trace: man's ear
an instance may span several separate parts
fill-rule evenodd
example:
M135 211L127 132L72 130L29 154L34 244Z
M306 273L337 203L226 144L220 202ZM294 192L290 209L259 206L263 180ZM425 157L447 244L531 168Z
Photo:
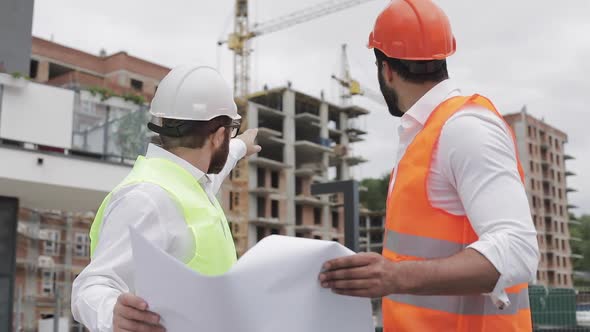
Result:
M384 80L389 86L393 85L394 82L397 78L397 73L395 73L387 61L383 61L382 64L383 67L382 72L384 76Z
M220 127L210 136L213 147L218 148L224 144L226 133L227 128L225 127Z

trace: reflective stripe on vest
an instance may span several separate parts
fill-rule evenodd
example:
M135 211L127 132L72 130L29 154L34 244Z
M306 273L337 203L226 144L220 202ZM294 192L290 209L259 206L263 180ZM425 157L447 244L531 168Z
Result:
M422 129L407 148L396 169L396 176L387 198L386 223L386 231L384 238L383 256L393 261L435 259L449 257L460 252L479 239L467 217L454 215L432 206L428 196L428 178L432 161L441 132L446 121L468 104L476 104L501 117L490 101L478 95L467 97L454 97L444 102L433 111ZM439 296L391 295L383 299L383 315L384 331L459 331L463 332L480 331L528 331L532 330L528 294L528 285L520 284L505 290L511 303L505 309L498 309L489 296L476 294L464 296ZM524 173L518 160L518 171L523 179Z
M507 294L510 302L509 306L503 309L499 309L490 299L488 296L477 295L469 296L427 296L405 295L391 295L386 298L395 302L413 305L418 307L431 309L459 315L513 315L521 310L530 308L529 301L528 288L524 288L520 292Z
M94 257L94 252L99 240L99 236L105 210L113 193L125 186L145 182L157 185L164 189L177 204L181 208L188 230L192 233L195 244L193 257L185 264L190 268L202 274L211 276L223 274L229 270L237 260L233 239L228 223L221 207L216 199L212 202L196 179L184 169L176 164L165 159L157 158L145 158L140 156L128 176L105 198L98 211L90 230L91 248L91 257Z
M466 246L465 244L461 244L444 240L429 238L416 235L403 234L392 230L386 230L385 240L385 244L384 248L400 255L417 257L427 259L432 259L449 257L463 250Z

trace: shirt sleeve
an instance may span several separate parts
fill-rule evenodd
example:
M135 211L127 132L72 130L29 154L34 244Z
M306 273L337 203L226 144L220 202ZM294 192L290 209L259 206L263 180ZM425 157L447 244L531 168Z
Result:
M437 155L442 167L442 172L455 188L471 224L479 239L468 247L477 251L487 258L501 275L490 297L498 307L508 306L510 302L504 290L516 284L529 282L534 279L540 257L536 235L536 230L532 221L527 195L518 171L515 145L506 124L498 117L483 107L474 106L457 114L448 121L443 128L439 142Z
M123 293L134 292L132 264L132 255L128 227L132 226L157 247L166 250L169 240L169 236L164 226L159 207L155 202L162 202L164 206L171 205L172 209L176 208L172 200L158 187L154 190L144 190L151 184L140 184L129 191L125 188L113 196L111 201L105 212L99 237L100 239L90 263L74 281L72 292L72 312L75 319L84 324L90 331L112 331L113 309L119 295Z
M236 165L239 160L243 158L246 154L247 150L246 144L240 139L233 139L230 141L229 154L226 163L223 169L217 174L209 174L208 176L211 182L211 191L213 195L216 195L225 179Z

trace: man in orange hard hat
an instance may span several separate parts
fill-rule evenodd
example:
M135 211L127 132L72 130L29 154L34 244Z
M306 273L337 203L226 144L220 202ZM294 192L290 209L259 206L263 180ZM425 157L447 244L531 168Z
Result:
M340 294L364 297L383 297L383 326L386 331L527 331L532 330L527 283L535 277L539 256L536 235L523 182L524 176L511 130L489 100L479 95L463 96L453 81L448 78L446 58L455 53L456 45L448 19L442 10L429 0L393 0L378 18L369 39L369 47L374 48L381 90L392 115L402 119L399 130L400 142L388 193L383 255L364 253L326 262L319 278L322 285Z

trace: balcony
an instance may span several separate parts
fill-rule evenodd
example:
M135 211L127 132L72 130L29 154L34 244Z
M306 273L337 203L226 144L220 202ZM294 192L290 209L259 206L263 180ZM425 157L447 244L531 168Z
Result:
M299 113L296 115L295 116L296 121L306 122L304 123L306 124L310 124L317 123L319 124L321 120L319 116L315 114L305 112L303 113Z
M576 176L576 175L575 173L570 171L567 171L563 174L567 177L572 176Z
M360 116L369 114L369 111L365 109L358 106L351 106L341 109L346 113L347 113L349 118L355 118Z
M260 187L253 189L249 190L249 192L257 196L268 196L272 195L275 197L281 194L281 192L279 189L275 188L261 187ZM282 196L278 198L284 198L284 196Z
M320 225L299 224L294 227L296 231L300 231L309 233L312 232L317 231L322 229L322 226Z
M359 124L355 121L354 120L350 121L349 126L346 130L346 131L349 136L349 140L352 144L353 143L364 141L364 138L361 136L367 135L367 131L363 130Z
M258 128L258 133L257 138L261 138L262 137L267 138L274 137L278 138L282 137L282 133L280 131L264 127L263 128L262 126Z
M345 146L337 145L334 149L335 154L330 157L330 166L337 166L341 162L346 162L350 166L354 166L363 163L368 161L362 157L353 155L350 151L350 148Z
M281 138L281 133L277 131L271 129L265 128L259 128L257 139L257 143L266 148L273 147L280 149L282 149L286 143L285 140Z
M330 147L331 145L331 140L318 138L317 140L297 140L294 145L298 153L307 154L330 153L334 150Z
M287 223L282 222L277 218L260 217L250 218L250 223L254 225L265 226L280 226L287 225Z
M312 196L302 195L297 195L295 198L295 203L298 204L312 206L318 207L322 207L328 205L330 205L330 202L321 200Z
M342 130L328 126L328 135L329 139L335 142L339 141L341 137L344 133ZM317 129L321 131L322 125L318 122L312 122L310 125Z
M574 188L568 188L570 187L566 188L566 193L569 193L567 194L571 193L578 192L578 190Z
M349 142L352 143L356 143L365 141L366 140L362 137L358 136L350 136L349 138Z
M274 108L264 105L251 102L251 105L257 109L260 118L261 117L269 117L279 119L279 120L284 118L285 114L281 111L278 109Z
M256 165L267 168L277 170L291 168L291 166L280 161L274 160L269 158L263 157L257 156L259 157L253 157L248 160L250 164Z
M294 172L296 176L305 177L311 177L319 175L323 172L326 171L321 163L303 163L305 164L301 164L297 165L295 172Z
M95 210L98 204L127 174L139 154L144 154L150 137L146 127L149 117L145 106L140 106L118 97L104 99L85 91L75 91L26 81L22 86L13 86L9 89L1 89L0 156L2 163L0 170L0 195L18 197L23 205L34 206L40 209L61 209L75 212ZM8 76L0 73L0 79Z
M575 209L579 208L578 207L577 205L572 204L568 204L567 207L568 210Z
M563 158L563 159L567 161L567 160L571 160L576 159L572 156L567 154L565 154Z

